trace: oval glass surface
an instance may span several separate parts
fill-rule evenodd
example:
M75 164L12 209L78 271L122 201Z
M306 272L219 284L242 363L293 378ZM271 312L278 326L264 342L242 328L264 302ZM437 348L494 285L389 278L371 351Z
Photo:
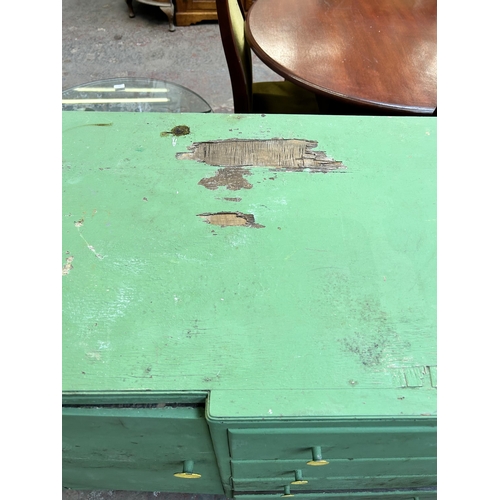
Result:
M133 112L201 113L208 113L212 111L210 105L199 95L183 86L164 81L144 78L115 78L86 83L66 90L62 94L62 111L110 111Z

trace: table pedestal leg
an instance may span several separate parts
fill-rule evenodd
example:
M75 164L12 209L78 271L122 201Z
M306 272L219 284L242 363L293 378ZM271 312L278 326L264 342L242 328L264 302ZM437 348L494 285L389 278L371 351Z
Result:
M165 6L161 6L160 9L167 15L169 23L169 31L174 32L172 31L175 31L174 21L173 23L174 15L174 7L173 3L169 3L171 4Z
M135 17L135 13L133 9L132 2L132 0L125 0L127 4L129 15L130 19L131 18Z

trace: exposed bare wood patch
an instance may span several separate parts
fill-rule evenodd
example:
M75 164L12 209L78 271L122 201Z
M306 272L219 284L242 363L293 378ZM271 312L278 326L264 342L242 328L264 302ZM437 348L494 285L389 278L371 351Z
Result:
M223 227L232 226L241 226L257 228L263 228L264 226L255 222L254 214L246 214L239 212L219 212L217 213L208 213L198 214L205 222Z
M275 138L267 140L249 140L231 139L193 143L189 148L189 152L178 153L175 158L194 160L215 166L224 167L267 167L275 170L286 171L293 171L328 172L346 168L341 162L327 157L324 151L311 151L319 144L315 141L296 139L285 139Z
M198 184L203 186L211 190L215 190L221 187L225 187L230 190L250 189L254 186L243 177L245 175L252 175L249 169L234 167L226 167L218 170L214 176L201 179Z

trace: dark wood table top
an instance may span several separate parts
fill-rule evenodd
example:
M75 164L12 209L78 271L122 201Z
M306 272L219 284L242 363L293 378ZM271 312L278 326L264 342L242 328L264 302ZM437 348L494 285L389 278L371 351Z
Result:
M258 0L251 8L247 16L245 31L251 47L262 61L280 75L320 95L385 110L419 114L432 114L437 107L437 57L436 0L307 0Z

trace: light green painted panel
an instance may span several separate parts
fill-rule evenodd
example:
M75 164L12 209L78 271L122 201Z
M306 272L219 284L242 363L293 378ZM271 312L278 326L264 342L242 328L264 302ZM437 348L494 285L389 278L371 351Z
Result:
M257 418L261 420L284 422L288 417L310 421L334 416L338 418L349 416L357 418L407 416L411 415L421 420L436 420L436 391L429 387L417 390L401 389L380 389L376 390L363 388L355 389L347 387L343 389L306 390L296 389L280 390L214 391L210 393L207 415L210 420L233 418L239 421L250 421Z
M210 391L219 403L213 418L236 413L242 418L260 415L262 410L247 400L257 391L265 407L282 391L296 391L279 414L299 417L305 404L309 415L340 416L361 407L361 394L372 394L365 415L386 415L388 410L376 395L384 390L393 415L415 415L435 413L435 394L428 368L436 366L436 122L434 118L266 116L73 113L63 113L63 257L63 388L66 394L96 395L103 394L141 395L145 392ZM176 153L185 152L193 142L234 138L269 139L277 137L318 141L315 149L343 162L346 172L271 172L265 168L252 168L247 179L254 187L237 191L207 189L198 181L215 175L218 167L176 158ZM251 214L263 228L212 226L196 215L225 211ZM160 135L178 124L190 126L190 135L176 137ZM330 396L306 403L311 391L322 391ZM244 411L232 402L237 392Z

